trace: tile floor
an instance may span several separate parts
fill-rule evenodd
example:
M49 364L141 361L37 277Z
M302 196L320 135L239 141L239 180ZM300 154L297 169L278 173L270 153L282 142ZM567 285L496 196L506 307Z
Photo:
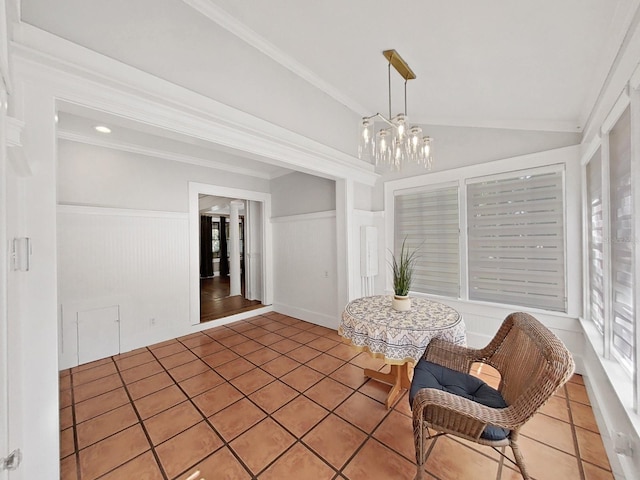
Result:
M390 411L382 403L389 388L381 383L363 378L362 367L384 369L383 363L342 343L336 332L279 314L270 313L83 365L60 373L61 473L62 480L119 479L241 480L246 479L332 479L339 480L412 479L415 473L411 417L406 392ZM522 449L535 480L608 480L613 479L581 377L576 376L523 428ZM427 479L518 479L519 473L492 450L449 438L439 439L426 465ZM498 379L485 368L475 372L494 385Z

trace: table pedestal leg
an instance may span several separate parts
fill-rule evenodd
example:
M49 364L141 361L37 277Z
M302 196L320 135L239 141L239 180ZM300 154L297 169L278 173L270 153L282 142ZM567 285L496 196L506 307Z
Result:
M401 392L404 389L409 389L411 385L411 381L409 377L408 362L401 365L391 365L391 371L388 373L384 373L369 369L364 369L364 376L392 385L392 387L387 396L385 403L387 409L391 408L396 398Z

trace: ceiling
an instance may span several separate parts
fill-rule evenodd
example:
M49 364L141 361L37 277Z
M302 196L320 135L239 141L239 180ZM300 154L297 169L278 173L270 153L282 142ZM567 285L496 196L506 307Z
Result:
M511 2L503 0L410 0L399 2L376 0L326 0L319 2L292 0L138 0L133 3L127 0L57 0L53 9L49 0L21 0L22 20L71 41L122 60L149 35L158 43L158 53L144 55L145 69L160 72L172 64L172 57L180 54L178 47L187 45L183 37L200 35L197 30L222 26L362 115L387 111L387 67L381 51L395 47L418 76L408 84L408 112L414 122L435 125L477 126L575 132L582 129L624 34L619 28L626 23L620 17L636 0L544 0ZM188 85L194 71L170 71L173 83ZM203 43L201 52L183 49L182 53L195 63L207 56L207 46ZM401 110L401 78L392 79L396 109Z

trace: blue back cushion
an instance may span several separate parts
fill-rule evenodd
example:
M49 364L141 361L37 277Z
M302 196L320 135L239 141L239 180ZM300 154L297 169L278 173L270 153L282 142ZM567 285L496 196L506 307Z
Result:
M421 359L415 367L409 397L410 405L413 406L413 401L418 391L423 388L433 388L454 394L493 408L506 408L507 404L500 393L480 379L472 375L456 371L440 365ZM480 437L490 440L503 440L509 435L509 430L488 424Z

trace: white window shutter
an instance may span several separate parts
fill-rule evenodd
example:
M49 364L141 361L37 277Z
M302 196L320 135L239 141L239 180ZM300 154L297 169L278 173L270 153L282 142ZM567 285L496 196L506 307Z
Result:
M406 192L400 191L396 193L394 209L394 239L395 253L397 256L406 237L406 248L419 250L412 283L411 291L458 298L460 293L459 214L458 186L450 187Z
M557 311L566 311L564 208L564 183L563 170L559 167L551 171L531 171L506 175L494 179L488 178L470 180L467 185L469 292L469 299Z
M634 321L635 317L634 306L634 253L633 241L634 233L631 180L631 164L630 147L631 143L630 122L630 111L628 107L614 126L609 135L610 200L611 244L611 301L612 325L612 350L629 370L633 372L634 358Z
M599 148L586 166L587 193L588 251L588 280L589 288L588 297L590 318L601 333L604 333L605 292L604 281L604 222L602 180L602 163L601 152Z

